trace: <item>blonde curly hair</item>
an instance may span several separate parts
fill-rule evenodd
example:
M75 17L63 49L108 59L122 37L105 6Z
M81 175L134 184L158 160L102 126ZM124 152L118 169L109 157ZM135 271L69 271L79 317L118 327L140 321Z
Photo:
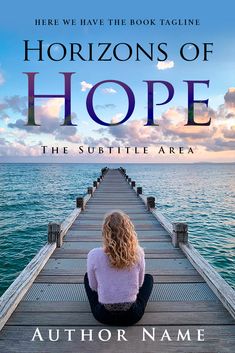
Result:
M112 267L119 268L117 269L129 268L133 266L137 263L139 258L138 247L138 241L134 226L130 219L128 215L121 211L117 210L107 214L104 220L102 232L103 237L104 249L105 252L108 256Z

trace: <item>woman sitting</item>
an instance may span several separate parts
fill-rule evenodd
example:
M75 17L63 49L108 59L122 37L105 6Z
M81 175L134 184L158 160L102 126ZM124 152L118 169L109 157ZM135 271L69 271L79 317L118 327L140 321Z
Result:
M133 325L141 319L144 313L153 285L153 277L149 274L145 274L145 263L144 250L139 246L137 236L133 224L128 216L120 211L116 211L107 215L104 221L102 233L103 237L103 247L93 249L88 253L87 264L87 272L85 275L84 282L86 291L93 315L96 319L102 323L110 325Z

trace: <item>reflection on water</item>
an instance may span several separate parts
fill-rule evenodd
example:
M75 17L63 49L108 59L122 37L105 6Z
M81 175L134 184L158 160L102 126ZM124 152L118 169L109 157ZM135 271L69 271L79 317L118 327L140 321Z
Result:
M189 232L190 240L201 253L231 285L235 286L235 242L234 238L235 230L234 212L235 196L235 165L229 164L194 164L190 165L174 164L158 164L154 165L128 164L126 168L130 177L137 182L137 185L142 186L145 194L155 196L158 209L172 221L186 221L189 225ZM0 249L1 253L0 262L0 295L4 291L45 242L47 238L47 223L51 221L62 220L71 212L75 205L75 199L78 194L83 194L97 177L103 165L91 164L2 164L0 170Z

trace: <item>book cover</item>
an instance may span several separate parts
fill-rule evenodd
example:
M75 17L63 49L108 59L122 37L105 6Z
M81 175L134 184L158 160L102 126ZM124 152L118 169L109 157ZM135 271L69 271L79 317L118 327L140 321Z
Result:
M152 0L142 3L121 0L115 4L107 1L81 3L71 0L65 3L40 1L35 3L25 0L18 3L4 1L0 17L1 34L0 63L0 203L1 215L0 252L0 351L4 353L89 352L214 352L233 352L235 341L234 191L235 153L235 59L234 3L230 0L223 3L199 1L191 3L184 0L161 3ZM89 273L88 254L93 249L104 249L109 233L105 227L110 212L120 218L115 227L116 240L109 238L109 247L116 246L125 232L136 235L145 255L145 276L133 300L125 299L125 291L130 289L134 276L118 277L126 271L107 272L106 278L100 279L98 265L103 266L100 257L95 271L97 288L87 288L85 273ZM102 319L92 308L95 293L102 308ZM131 257L133 245L118 258ZM110 294L113 301L100 302ZM153 283L151 291L146 283L152 278ZM119 311L112 305L123 304ZM132 322L134 309L138 318ZM114 321L122 314L123 321ZM119 283L114 277L126 279Z

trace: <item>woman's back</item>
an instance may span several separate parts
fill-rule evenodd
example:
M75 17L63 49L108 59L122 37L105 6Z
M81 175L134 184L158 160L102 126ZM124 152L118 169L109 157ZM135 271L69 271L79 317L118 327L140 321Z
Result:
M87 262L87 269L89 284L92 290L98 291L99 302L105 304L121 303L130 302L134 302L141 286L142 286L144 280L145 266L144 252L142 248L138 247L139 260L136 264L129 268L125 268L119 269L112 266L108 256L102 247L91 250L88 255Z
M105 324L118 325L131 325L140 320L144 313L153 285L153 277L149 274L145 274L145 262L144 251L139 245L137 235L135 231L134 225L131 221L130 217L121 211L113 211L105 217L102 229L103 247L93 249L88 253L87 262L87 272L84 278L84 284L93 315L99 321Z

